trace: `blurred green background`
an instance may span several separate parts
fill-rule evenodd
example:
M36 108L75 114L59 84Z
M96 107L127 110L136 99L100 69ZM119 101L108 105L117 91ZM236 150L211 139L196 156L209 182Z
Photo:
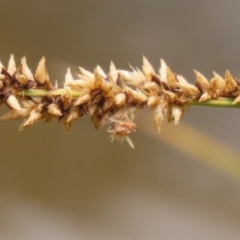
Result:
M229 239L234 240L240 238L240 183L239 126L240 114L238 109L221 109L192 107L185 115L180 125L175 128L172 124L163 126L163 132L159 137L153 130L151 112L143 110L137 117L138 131L131 136L136 149L132 150L126 143L111 142L105 130L96 131L87 117L78 120L73 126L70 133L66 134L61 125L56 122L52 124L39 123L21 132L17 131L21 121L0 122L1 139L0 150L0 240L81 239L170 239L200 239ZM222 75L228 67L234 76L240 77L240 28L240 2L232 0L207 1L169 0L111 0L78 0L60 1L0 0L0 13L0 60L6 65L12 52L18 63L23 55L27 56L29 66L33 71L42 56L46 56L48 71L52 80L62 84L67 67L71 67L72 72L77 72L80 66L92 71L97 64L107 71L111 60L121 69L129 69L129 65L141 67L144 54L157 70L159 66L159 59L163 58L174 72L181 74L190 81L194 81L193 68L210 78L213 70ZM234 175L230 173L228 162L232 171L236 170ZM1 106L1 113L6 112L6 108ZM193 129L195 135L190 134Z

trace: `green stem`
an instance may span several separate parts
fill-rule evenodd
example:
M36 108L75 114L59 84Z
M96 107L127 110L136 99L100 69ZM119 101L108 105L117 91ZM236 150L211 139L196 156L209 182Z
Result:
M29 90L25 90L18 92L18 95L25 96L46 96L50 95L52 96L56 96L68 93L73 97L77 97L81 96L81 92L79 91L75 91L67 89L58 89L54 90L36 89L27 89Z
M201 102L200 102L197 100L192 100L186 105L193 106L203 106L216 107L220 107L235 108L239 108L240 106L239 104L233 104L233 103L235 99L233 98L221 98L217 99L212 99L207 101Z
M49 96L47 95L56 96L61 95L67 93L68 93L73 97L79 97L81 96L81 92L79 91L75 91L67 89L46 90L44 90L46 89L27 89L29 90L25 90L18 92L18 95L25 96ZM240 108L240 104L233 104L234 100L234 98L220 98L218 99L212 99L207 101L201 102L200 102L196 99L191 100L186 104L189 106L200 106L219 107L236 108Z

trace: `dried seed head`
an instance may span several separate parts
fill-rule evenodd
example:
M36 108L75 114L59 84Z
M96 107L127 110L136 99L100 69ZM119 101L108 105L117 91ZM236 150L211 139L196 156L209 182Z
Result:
M153 108L153 118L155 127L158 133L160 133L162 124L164 122L166 118L168 107L167 109L167 104L166 102L162 100L160 103Z
M100 108L99 107L97 104L89 104L88 108L88 112L90 116L96 115L94 114L97 113Z
M13 75L16 71L17 68L16 67L15 58L14 60L14 56L12 53L10 56L10 59L8 63L7 72L11 75Z
M111 97L107 98L105 98L104 101L104 103L102 107L102 111L105 112L110 109L113 105L114 103L114 99Z
M80 97L78 98L74 104L74 106L77 106L88 102L92 97L90 93L85 93L87 94L84 94Z
M225 79L226 89L228 92L231 92L237 89L237 83L233 77L230 73L229 71L226 71L225 75Z
M135 102L141 105L143 103L147 101L147 96L146 96L138 89L134 90L128 87L127 86L126 91L127 93L131 95L134 101Z
M47 106L48 112L49 114L54 116L57 117L62 116L61 110L59 108L55 103L50 103L52 104L49 104L48 108Z
M153 107L157 105L159 102L159 97L156 95L152 95L154 96L149 96L148 99L147 104L149 107Z
M166 83L167 83L167 66L163 59L161 59L160 62L160 67L159 72L161 80L162 81Z
M200 86L203 91L208 91L209 89L209 83L207 79L205 78L206 77L197 71L195 69L194 72L196 77L197 83L199 83Z
M64 117L64 120L62 121L64 128L64 129L66 133L70 131L72 124L70 121L68 123Z
M130 121L133 121L137 113L138 107L133 105L129 107L127 111L127 113L128 111L127 116L130 116L128 118L132 120Z
M108 132L110 133L111 142L112 141L116 139L122 141L127 140L131 147L134 146L129 138L126 139L127 135L136 130L136 124L128 120L124 121L114 119L110 118L109 119L109 128Z
M38 105L31 111L29 116L28 117L22 124L19 129L21 131L25 128L35 123L41 119L42 119L43 114L42 111L43 108L43 104L40 104Z
M166 99L169 103L175 103L177 99L177 95L174 93L170 91L163 90L164 95Z
M94 72L94 78L95 76L94 85L94 89L103 89L101 90L105 93L103 94L108 97L111 96L111 92L110 91L113 87L112 82L108 81L110 80L106 80L107 78L107 77L103 70L98 66L97 67Z
M139 70L137 70L137 71L133 69L134 70L133 72L123 71L119 71L120 75L122 79L125 83L126 84L132 86L138 87L139 86L145 81L145 77L143 73Z
M177 82L178 84L177 79L176 73L175 75L167 65L166 79L167 77L167 84L169 88L173 89L177 88Z
M61 95L61 100L63 104L63 108L64 110L68 109L71 105L72 99L73 99L70 93L67 91L67 92Z
M17 99L14 95L10 94L7 98L6 100L6 104L13 109L19 111L21 110L21 107Z
M118 74L116 79L114 79L114 87L116 92L121 92L125 90L127 84L126 83L123 79L122 74L123 71L120 71L119 69Z
M103 126L107 125L109 117L109 113L107 112L105 113L99 118L98 129L102 128Z
M67 72L65 76L64 87L65 89L69 89L70 87L69 88L68 83L72 82L73 81L74 81L73 77L71 73L70 68L69 69L68 67Z
M179 82L175 84L182 90L182 91L184 95L191 96L193 98L199 97L200 93L199 89L195 86L191 84L189 84L185 78L182 77L184 76L178 75L177 77L178 81Z
M141 89L143 93L144 91L145 95L149 94L147 95L155 95L161 92L161 89L159 85L155 82L145 82L142 84L142 88Z
M160 78L162 82L166 83L169 88L174 89L177 87L177 78L176 74L174 74L171 70L161 58L160 62L160 66L161 64L159 72L160 74Z
M118 72L116 69L116 68L113 62L111 62L110 67L109 75L109 79L113 81L112 82L116 84L116 83L118 76L119 73Z
M210 91L210 85L208 81L205 77L205 76L195 70L194 71L197 81L197 83L200 87L200 89L201 89L203 93L200 98L199 101L200 102L206 101L212 98L212 95Z
M27 99L21 99L19 103L22 108L29 109L33 109L36 105L36 103L31 100Z
M179 122L182 116L184 111L183 107L182 107L175 105L172 107L172 115L174 122L174 123L176 126Z
M203 102L208 100L212 98L212 95L207 92L203 94L202 94L199 100L199 102Z
M94 80L94 74L88 71L83 68L79 67L80 73L82 74L78 75L80 78L81 79L83 79L87 81L93 82Z
M72 106L71 107L69 113L69 115L67 117L66 122L69 122L67 123L75 121L80 115L80 112L78 107Z
M143 67L142 65L143 72L145 76L147 81L151 81L152 80L152 76L155 74L154 70L152 66L147 59L143 56Z
M122 107L126 102L126 95L123 93L118 93L114 98L114 102L117 107Z
M42 58L39 63L36 70L35 77L37 81L38 82L42 85L48 82L49 82L49 76L46 69L45 65L46 61L45 57L42 57Z
M27 75L22 74L18 74L16 75L16 79L22 86L23 84L23 86L27 84L28 80L26 76Z
M33 75L31 71L28 67L27 64L26 57L23 57L21 60L21 70L23 75L25 75L28 80L32 80L32 81L34 80Z
M28 116L30 114L31 110L30 108L23 108L20 110L14 110L14 109L12 110L0 117L0 120L4 120L17 119L24 118Z
M214 77L209 81L200 73L195 71L197 81L195 85L191 84L180 75L175 75L162 59L159 74L155 73L154 69L144 56L143 61L142 71L136 68L131 67L131 71L117 70L112 62L110 66L110 71L107 75L98 65L92 73L80 67L80 74L77 75L79 79L74 80L69 68L65 76L64 89L58 89L57 81L54 87L52 87L45 65L45 58L43 57L39 63L34 78L30 70L27 65L26 58L22 58L20 67L16 67L14 56L10 56L7 71L0 62L0 103L5 102L12 110L0 118L1 119L27 118L20 127L20 130L40 120L46 121L50 121L54 118L58 118L63 124L66 131L70 129L72 122L81 116L88 114L95 127L98 129L105 125L109 125L109 132L112 140L117 139L121 141L126 140L132 148L134 147L128 134L135 131L136 125L133 121L138 110L148 105L153 111L153 116L156 129L159 132L161 128L162 122L168 120L178 124L182 116L185 109L186 103L190 103L194 100L200 102L221 97L234 98L233 104L240 103L240 81L236 79L227 71L224 79L213 71ZM32 92L36 92L36 96L31 95Z
M97 66L94 71L94 88L102 88L103 84L103 79L106 78L106 74L104 72L101 68L100 66Z
M42 111L42 115L41 120L45 122L51 122L55 116L54 116L50 114L49 113L47 110L43 110L45 111Z
M216 97L223 95L226 91L226 87L224 79L216 73L214 72L213 71L214 76L215 77L211 79L209 83L209 87L213 96Z
M80 91L84 93L87 92L89 92L92 87L93 83L89 82L85 80L79 79L66 83L66 86L73 90Z

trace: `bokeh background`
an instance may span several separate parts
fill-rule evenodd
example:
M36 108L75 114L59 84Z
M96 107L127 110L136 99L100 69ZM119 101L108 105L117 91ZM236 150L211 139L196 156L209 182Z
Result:
M125 143L111 142L105 130L96 131L87 117L78 120L73 126L70 133L66 134L61 125L56 122L52 124L39 123L21 132L17 131L21 121L0 122L1 139L0 146L0 239L36 240L49 239L67 240L88 239L170 239L219 239L240 239L240 173L239 128L240 114L238 109L218 109L202 107L192 107L185 115L179 126L164 125L160 137L155 133L150 112L144 110L137 117L138 131L131 136L137 149L133 150ZM18 63L24 54L33 72L42 55L46 56L48 69L51 79L62 83L68 66L76 73L78 65L92 71L97 64L107 72L112 59L118 68L129 69L129 63L135 67L141 67L144 54L157 70L159 66L159 59L163 58L176 73L181 74L190 81L194 81L193 68L210 78L213 70L222 75L228 68L234 76L240 77L240 2L232 0L189 1L165 0L72 0L64 1L43 0L39 1L23 0L0 0L0 59L6 65L12 52ZM1 107L1 113L7 112L7 108Z

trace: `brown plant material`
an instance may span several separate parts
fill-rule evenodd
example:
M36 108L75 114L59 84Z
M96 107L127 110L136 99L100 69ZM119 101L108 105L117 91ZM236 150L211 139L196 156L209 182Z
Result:
M138 110L148 106L153 112L153 120L157 131L160 132L162 123L166 121L178 124L187 106L194 102L203 102L214 99L231 98L234 105L240 103L240 82L227 71L224 78L213 72L213 78L209 80L203 75L197 71L194 71L196 78L196 84L189 83L183 76L173 73L163 60L160 61L161 65L159 73L156 73L151 65L144 56L142 70L132 68L132 71L118 70L112 62L109 73L105 73L100 66L96 67L93 73L79 67L80 72L75 80L69 68L67 71L63 88L59 89L57 83L53 86L51 82L45 65L46 60L43 56L38 65L34 75L29 68L25 57L21 59L20 67L17 67L13 55L11 55L7 69L0 63L0 103L5 103L11 110L0 118L3 120L24 118L20 131L31 125L39 121L49 122L56 117L63 124L66 131L69 131L74 121L83 116L88 114L95 127L99 129L107 125L111 140L127 141L131 147L134 147L132 142L128 135L136 130L136 125L133 121Z

